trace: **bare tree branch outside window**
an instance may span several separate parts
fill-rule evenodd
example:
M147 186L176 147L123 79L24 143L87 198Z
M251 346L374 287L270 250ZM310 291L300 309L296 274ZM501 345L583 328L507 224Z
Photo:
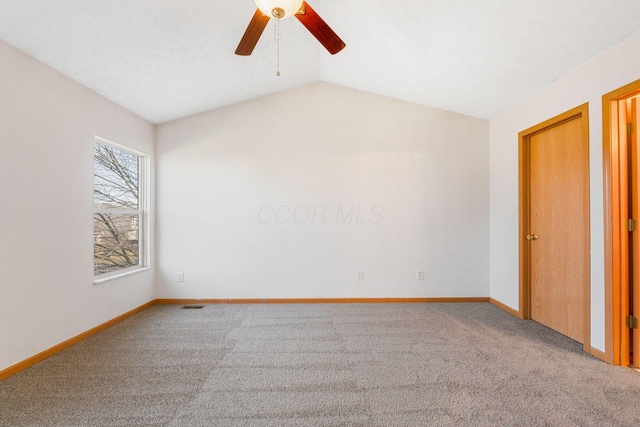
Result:
M98 275L140 265L140 227L142 216L140 197L140 157L116 148L96 142L94 146L94 274Z

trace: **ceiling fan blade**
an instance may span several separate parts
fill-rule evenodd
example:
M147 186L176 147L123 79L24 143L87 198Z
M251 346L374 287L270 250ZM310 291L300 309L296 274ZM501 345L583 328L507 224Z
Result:
M317 39L332 55L337 53L343 49L346 45L340 38L326 23L308 4L305 0L301 9L295 16Z
M257 8L234 54L245 56L251 55L251 54L255 47L270 18L262 14L263 13Z

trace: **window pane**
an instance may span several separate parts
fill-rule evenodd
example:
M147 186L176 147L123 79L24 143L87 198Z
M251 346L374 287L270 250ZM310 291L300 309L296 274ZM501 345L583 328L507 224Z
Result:
M95 213L94 216L94 274L97 275L115 271L133 266L137 266L139 262L139 229L140 215Z
M94 207L105 209L139 209L139 157L106 145L94 143Z

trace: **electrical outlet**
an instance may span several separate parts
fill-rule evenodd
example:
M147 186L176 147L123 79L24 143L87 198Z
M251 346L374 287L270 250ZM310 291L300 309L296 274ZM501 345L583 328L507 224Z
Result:
M416 280L421 281L425 280L424 279L424 270L417 270L416 273Z
M357 272L357 281L364 281L364 272Z
M180 282L184 282L184 273L182 272L178 272L177 277L177 281Z

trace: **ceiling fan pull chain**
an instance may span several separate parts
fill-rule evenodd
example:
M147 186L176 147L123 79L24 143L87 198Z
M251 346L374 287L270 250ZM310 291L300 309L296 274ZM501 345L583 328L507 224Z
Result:
M276 33L277 53L277 71L276 75L280 77L280 41L279 24L280 18L276 18Z

